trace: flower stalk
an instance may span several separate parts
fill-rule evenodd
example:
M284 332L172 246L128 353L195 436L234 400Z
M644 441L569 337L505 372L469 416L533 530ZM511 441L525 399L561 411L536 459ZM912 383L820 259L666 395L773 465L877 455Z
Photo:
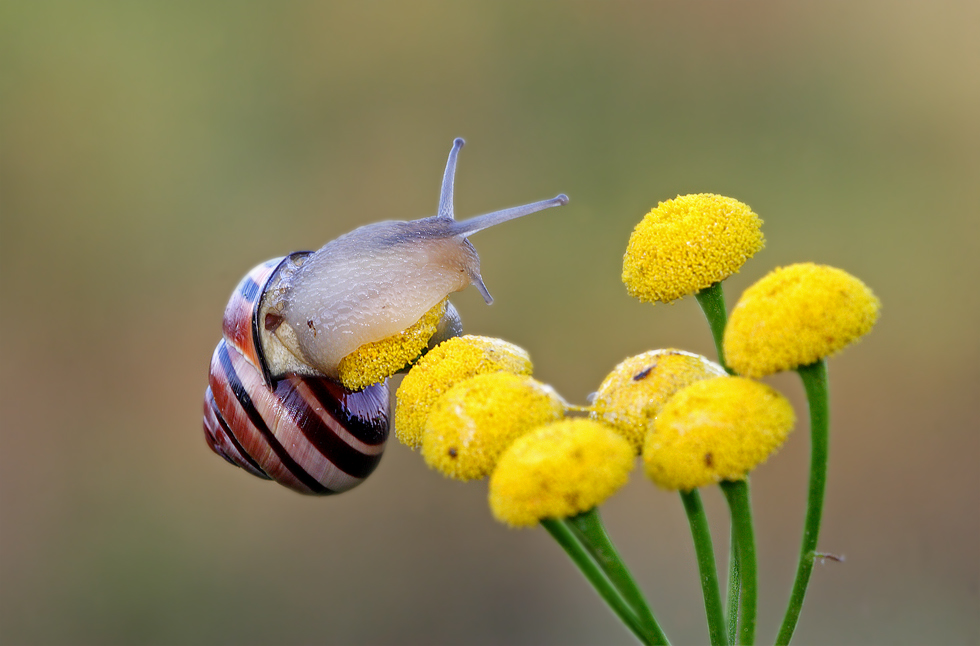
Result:
M735 644L737 639L739 605L740 601L741 579L739 562L736 542L737 538L735 528L732 524L730 538L728 591L726 616L728 627L728 639L731 644Z
M688 492L681 491L680 493L688 518L696 550L711 646L728 646L728 641L724 613L719 587L710 531L699 493L695 489Z
M637 615L645 630L654 637L653 643L662 644L669 643L638 586L616 550L603 524L597 508L564 520L578 536L586 549L625 600Z
M560 545L598 593L620 619L644 645L666 644L666 641L657 641L652 633L648 630L630 605L593 558L581 541L579 534L568 524L567 520L543 519L539 522Z
M732 535L733 567L737 567L739 587L736 591L738 602L729 597L729 633L732 643L750 646L754 643L757 601L757 567L753 524L749 492L748 479L738 481L722 481L720 485L729 505L732 522ZM737 637L732 637L732 625L737 623Z
M727 322L727 313L722 285L722 281L718 281L707 287L696 292L695 296L706 318L711 330L717 353L719 363L730 374L734 374L725 361L723 346L724 333Z
M710 328L716 349L719 364L731 375L735 374L725 361L724 350L724 334L728 319L722 282L718 281L707 287L696 292L695 296ZM741 553L738 549L736 528L733 522L731 533L729 563L728 596L727 610L729 642L734 644L738 638L738 628L740 620L740 612L743 565L740 561ZM756 575L754 571L750 574L754 579Z
M775 643L779 646L784 646L790 642L798 621L816 556L816 550L821 521L825 493L829 443L829 387L825 360L821 359L813 363L797 368L806 392L810 414L811 438L811 460L807 508L798 568L786 613Z

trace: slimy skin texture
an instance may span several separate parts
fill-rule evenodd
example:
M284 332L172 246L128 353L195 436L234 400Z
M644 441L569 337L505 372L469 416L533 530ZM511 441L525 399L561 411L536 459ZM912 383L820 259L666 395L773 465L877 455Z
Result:
M420 227L418 222L383 222L362 227L329 243L307 260L285 287L283 308L284 324L290 327L296 344L289 350L328 376L335 377L341 359L363 345L392 336L411 326L449 294L481 280L477 252L464 237L438 238L430 234L435 227ZM276 335L288 347L293 343L282 329Z
M453 210L453 188L457 155L464 142L456 138L445 171L437 216L410 221L386 221L363 226L330 242L316 252L297 258L263 299L263 342L272 375L295 373L326 376L337 379L340 360L363 345L385 339L406 330L450 294L474 284L488 304L493 301L481 277L479 255L466 237L489 227L551 207L567 204L569 198L560 194L554 198L490 213L463 221L455 221Z

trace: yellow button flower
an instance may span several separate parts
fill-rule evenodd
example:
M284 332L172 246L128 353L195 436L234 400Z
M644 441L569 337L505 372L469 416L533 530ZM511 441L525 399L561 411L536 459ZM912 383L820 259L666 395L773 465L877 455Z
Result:
M516 374L531 375L533 366L527 352L518 346L500 339L471 335L465 335L444 341L422 357L404 378L397 392L397 401L394 419L396 435L401 442L414 449L420 447L427 417L434 403L454 385L476 375L504 371Z
M363 345L343 358L338 365L339 378L345 387L351 390L360 390L391 376L419 357L438 328L439 323L445 311L448 300L444 300L428 311L414 325L393 336Z
M675 394L662 409L645 441L643 458L647 475L661 488L686 491L723 480L739 480L781 446L796 422L794 412L788 400L769 386L746 378L725 376L696 382Z
M813 363L840 350L870 331L879 316L880 301L861 281L841 269L809 263L803 263L775 269L744 292L731 314L724 336L725 361L739 374L756 378Z
M626 483L635 458L635 452L627 441L605 425L591 420L578 418L561 421L541 427L517 439L501 457L490 479L489 502L493 514L498 520L514 527L533 526L543 519L570 517L589 510L599 505Z
M422 439L422 455L428 465L449 477L465 481L484 477L491 472L499 456L515 439L535 427L561 419L566 408L565 404L553 389L525 375L516 375L506 371L474 376L455 385L436 402L428 417Z
M735 273L747 260L764 247L764 237L761 230L762 220L746 205L732 198L711 194L692 194L662 202L645 216L632 232L624 259L622 279L631 295L645 302L669 302L708 287Z
M647 352L624 360L606 377L595 396L592 407L592 418L609 424L632 444L637 454L641 451L645 437L654 419L671 396L680 389L699 380L726 375L724 368L700 355L675 349L660 349Z

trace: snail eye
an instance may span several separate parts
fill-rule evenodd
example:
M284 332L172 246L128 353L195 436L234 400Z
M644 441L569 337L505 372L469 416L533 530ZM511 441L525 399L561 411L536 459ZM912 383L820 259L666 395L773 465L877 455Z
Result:
M269 332L275 332L283 322L283 317L277 314L271 313L267 313L265 316L264 327Z

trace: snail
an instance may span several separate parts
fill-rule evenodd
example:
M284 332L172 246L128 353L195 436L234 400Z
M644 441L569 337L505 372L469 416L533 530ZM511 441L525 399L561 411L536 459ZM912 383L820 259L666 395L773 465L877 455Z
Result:
M437 215L413 221L388 221L365 225L330 242L316 252L298 251L254 267L236 287L223 314L223 336L213 353L204 404L204 430L208 446L231 463L258 477L272 479L299 493L325 495L347 491L364 480L379 463L389 431L389 395L387 379L354 392L337 381L339 361L364 344L390 337L409 327L450 294L474 284L488 305L493 301L481 277L479 257L466 237L486 228L551 207L567 204L565 195L460 221L454 219L453 192L457 156L465 141L455 139L443 177ZM448 303L430 347L463 331L457 311Z

